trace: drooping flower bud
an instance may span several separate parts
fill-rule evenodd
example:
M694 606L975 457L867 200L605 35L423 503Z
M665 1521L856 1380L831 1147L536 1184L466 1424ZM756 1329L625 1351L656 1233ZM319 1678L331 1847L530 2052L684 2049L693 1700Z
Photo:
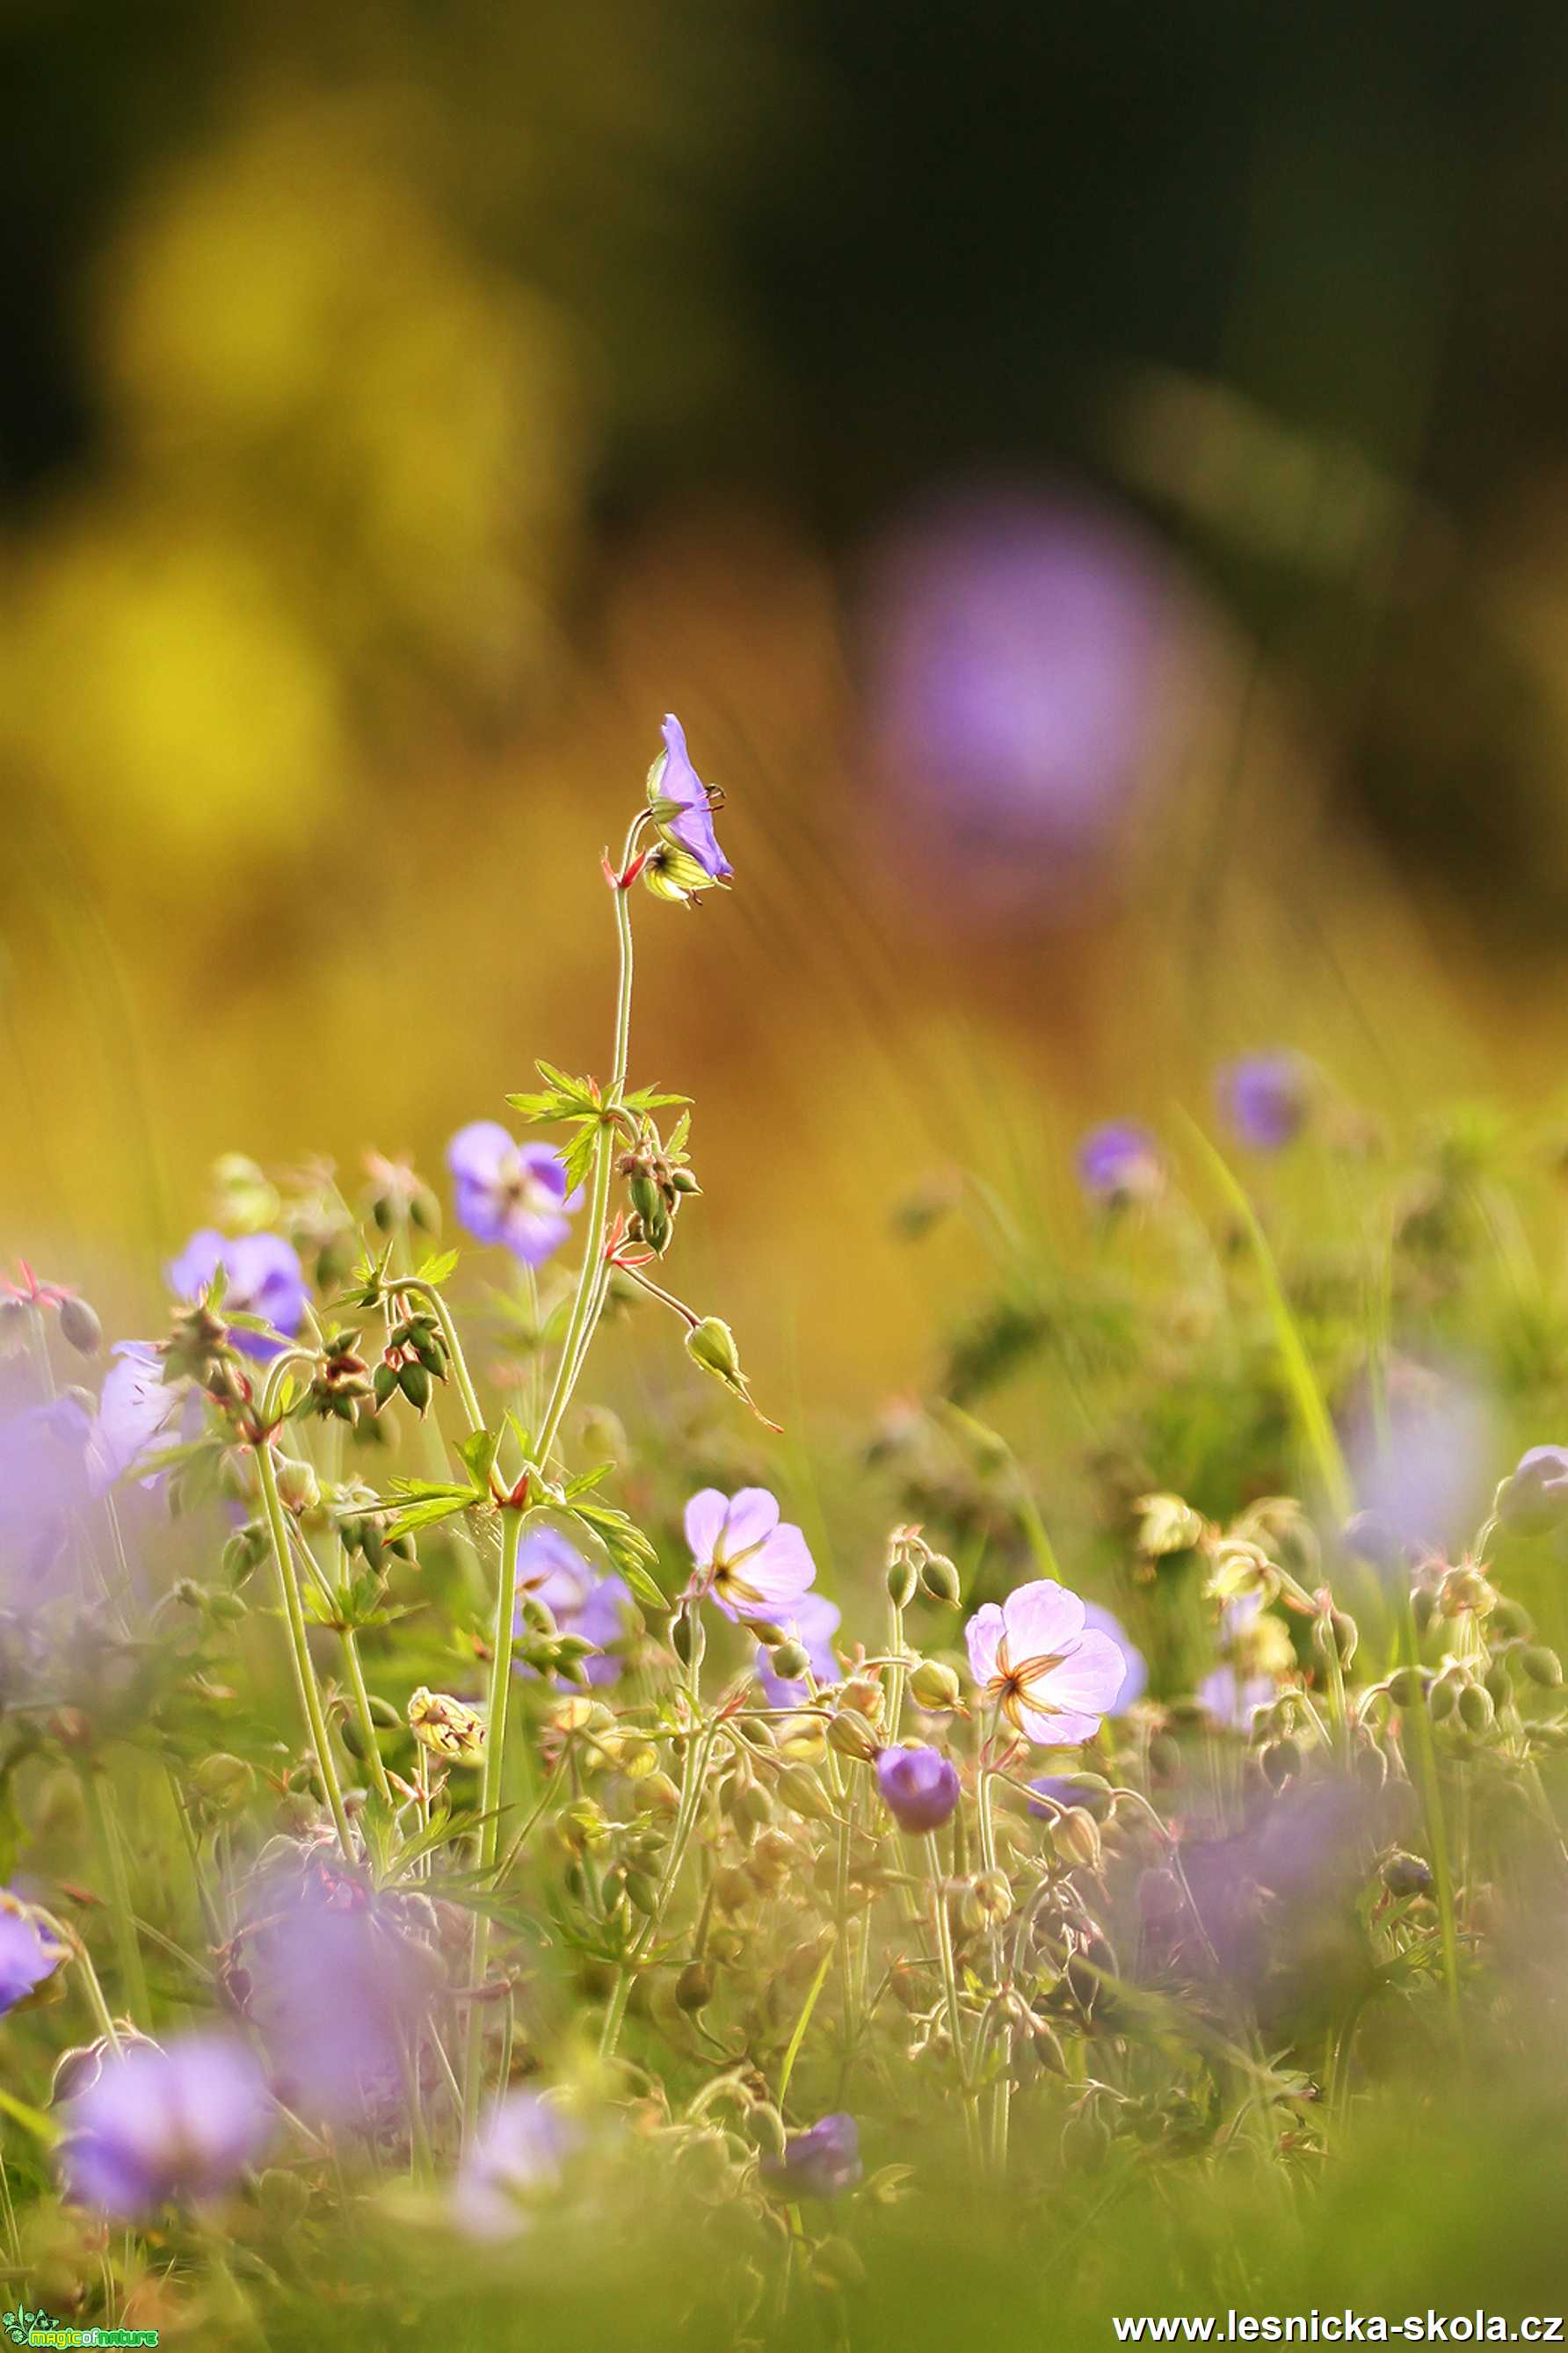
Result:
M1547 1535L1568 1522L1568 1449L1549 1445L1528 1449L1512 1472L1498 1487L1492 1506L1499 1522L1512 1534L1528 1536Z
M74 1294L67 1294L60 1302L58 1313L58 1326L62 1338L76 1353L88 1356L95 1355L101 1346L102 1335L101 1325L98 1315L87 1301Z
M407 1707L407 1721L416 1741L429 1752L463 1766L477 1767L483 1763L487 1731L482 1718L471 1708L451 1695L434 1693L422 1685L411 1694Z
M962 1685L956 1670L944 1662L922 1658L909 1674L908 1690L913 1703L927 1713L943 1713L956 1709L962 1702Z
M829 1720L826 1736L829 1745L838 1753L861 1761L868 1761L877 1755L879 1745L876 1733L867 1717L855 1707L839 1708Z
M932 1599L951 1607L958 1607L962 1598L962 1583L956 1565L946 1556L931 1552L923 1561L920 1573L921 1586Z
M776 1432L780 1429L757 1409L741 1367L737 1345L729 1325L718 1316L703 1317L687 1332L684 1345L692 1361L738 1396L763 1426Z

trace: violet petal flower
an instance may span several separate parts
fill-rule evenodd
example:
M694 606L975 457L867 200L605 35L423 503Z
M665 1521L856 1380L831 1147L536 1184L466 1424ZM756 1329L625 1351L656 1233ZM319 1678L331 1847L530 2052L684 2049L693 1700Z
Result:
M293 1337L304 1320L308 1292L298 1253L282 1236L264 1232L228 1238L211 1228L196 1231L165 1271L170 1290L182 1301L192 1301L205 1290L221 1266L226 1276L224 1308L265 1318L275 1333ZM234 1346L258 1361L268 1361L282 1352L283 1339L238 1326L230 1334Z
M521 1635L526 1624L523 1598L532 1594L549 1609L559 1630L593 1642L596 1651L583 1661L583 1672L591 1686L612 1685L622 1675L622 1661L608 1653L627 1631L634 1603L628 1586L614 1572L597 1577L581 1554L559 1530L541 1525L523 1537L518 1552L518 1602L513 1629ZM533 1672L520 1662L518 1671L526 1675Z
M579 2136L557 2106L533 2092L519 2089L500 2099L464 2157L452 2190L452 2210L460 2228L476 2238L499 2239L514 2234L527 2223L529 2200L555 2187Z
M494 1121L477 1121L463 1127L449 1141L447 1158L455 1180L456 1207L460 1222L480 1242L501 1244L521 1261L534 1268L543 1263L570 1235L569 1213L580 1203L580 1191L568 1198L564 1166L554 1148L543 1144L518 1144L504 1126Z
M719 1609L735 1622L752 1620L787 1625L815 1579L816 1568L800 1527L780 1522L780 1504L768 1491L752 1487L726 1499L718 1490L704 1490L690 1499L685 1511L685 1530L698 1572L708 1577L710 1595Z
M1127 1673L1127 1659L1119 1642L1100 1630L1088 1628L1085 1602L1053 1580L1042 1578L1015 1589L1001 1607L987 1603L968 1621L966 1639L972 1672L984 1701L997 1705L1013 1727L1038 1745L1073 1745L1092 1737L1117 1698Z
M961 1786L958 1772L951 1759L933 1748L912 1744L881 1750L876 1759L876 1776L883 1800L901 1830L914 1833L934 1831L950 1820L959 1802Z
M1305 1124L1311 1104L1312 1070L1304 1058L1284 1049L1240 1058L1219 1071L1215 1087L1220 1108L1238 1143L1261 1151L1279 1151L1295 1140Z
M209 2199L227 2189L264 2150L272 2130L275 2114L261 2067L245 2045L227 2034L201 2031L171 2042L167 2049L139 2041L117 2058L107 2054L91 2084L67 2106L68 2134L59 2149L67 2194L74 2200L126 2222L147 2220L170 2201Z
M263 2037L275 2077L288 2104L314 2118L351 2123L376 2117L403 2100L405 2059L418 2045L439 1973L429 1949L416 1949L406 1910L395 1896L376 1895L346 1873L297 1881L279 1871L259 1882L237 1947L247 1977L249 2013Z
M1514 1471L1498 1487L1493 1508L1501 1525L1514 1534L1543 1536L1568 1522L1568 1450L1552 1445L1532 1447L1521 1456Z
M857 2121L846 2112L837 2112L824 2117L805 2132L787 2137L783 2157L763 2157L761 2168L764 2177L788 2198L812 2197L830 2200L854 2186L862 2177Z
M1233 1664L1221 1664L1211 1671L1199 1684L1195 1697L1214 1724L1240 1732L1249 1731L1254 1718L1260 1709L1271 1704L1279 1694L1275 1679L1266 1674L1244 1674Z
M784 1632L805 1648L813 1678L819 1686L837 1683L841 1672L832 1649L832 1638L841 1624L840 1608L824 1596L813 1591L803 1594L784 1623ZM807 1679L787 1680L773 1672L771 1650L759 1643L756 1652L754 1672L770 1706L783 1708L805 1704L811 1695Z
M1157 1145L1149 1131L1131 1122L1116 1122L1098 1126L1082 1139L1076 1156L1080 1185L1090 1198L1111 1207L1151 1201L1159 1196L1164 1183L1164 1165Z
M88 1444L87 1467L90 1493L102 1496L145 1457L177 1442L182 1414L192 1395L181 1386L163 1380L163 1359L153 1344L132 1341L116 1345L113 1363L104 1379Z
M710 879L721 882L731 877L733 870L717 843L707 790L697 775L687 748L684 732L676 715L667 713L661 730L666 750L655 763L648 780L649 803L661 799L679 805L679 813L661 828L693 857Z
M88 1497L87 1447L91 1422L81 1399L70 1394L0 1417L0 1589L8 1607L24 1608L43 1599L52 1589L50 1575L62 1555L71 1514Z
M0 1890L0 2014L12 2009L48 1979L69 1957L67 1947L10 1891Z

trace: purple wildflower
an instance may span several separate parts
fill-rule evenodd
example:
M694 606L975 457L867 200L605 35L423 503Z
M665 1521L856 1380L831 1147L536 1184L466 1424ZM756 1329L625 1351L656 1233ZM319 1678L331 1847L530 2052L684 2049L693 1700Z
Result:
M1443 1551L1473 1530L1484 1509L1492 1442L1484 1400L1462 1375L1404 1360L1391 1366L1384 1415L1375 1417L1368 1405L1352 1430L1347 1450L1358 1499L1403 1545Z
M531 2091L510 2092L497 2102L481 2131L466 2152L452 2190L453 2211L460 2227L474 2237L494 2240L513 2234L527 2223L529 2202L558 2185L564 2164L577 2143L578 2134L558 2107Z
M845 2112L837 2112L822 2118L807 2131L788 2137L782 2157L763 2157L761 2168L765 2178L787 2198L811 2197L824 2199L837 2197L858 2183L862 2174L857 2120Z
M536 1268L549 1259L570 1234L569 1213L579 1205L580 1192L568 1197L564 1167L556 1151L543 1144L519 1145L497 1121L478 1121L462 1127L447 1145L447 1163L456 1181L456 1206L460 1221L479 1242L502 1244L524 1263Z
M667 714L661 729L665 748L648 774L649 804L664 801L679 805L679 813L661 825L661 830L696 860L709 879L720 883L731 877L733 870L718 845L712 821L708 788L700 782L689 757L681 723L674 714Z
M816 1567L799 1526L781 1523L779 1503L768 1491L752 1487L727 1498L715 1489L700 1491L685 1506L685 1531L699 1575L708 1578L707 1589L721 1610L734 1621L752 1620L787 1625L815 1578Z
M622 1672L622 1661L606 1653L626 1635L633 1602L628 1586L615 1573L596 1576L576 1548L555 1528L542 1525L524 1536L518 1552L518 1602L514 1628L521 1635L526 1624L523 1599L531 1595L546 1606L562 1633L576 1635L596 1645L595 1652L583 1660L583 1672L591 1686L614 1684Z
M64 1546L69 1514L87 1499L87 1444L91 1425L88 1411L79 1397L68 1394L0 1417L0 1560L6 1573L7 1599L13 1606L37 1599Z
M812 1677L818 1685L829 1685L839 1680L840 1669L832 1649L832 1638L841 1624L841 1613L837 1604L812 1590L802 1595L782 1624L784 1632L805 1648ZM770 1706L783 1708L804 1704L811 1694L806 1679L786 1680L773 1670L771 1651L759 1643L754 1662L757 1678Z
M1091 1738L1114 1704L1125 1680L1129 1662L1120 1643L1101 1629L1089 1627L1086 1603L1052 1579L1030 1581L1009 1595L1001 1607L987 1603L968 1621L966 1639L972 1672L984 1700L998 1706L1013 1727L1038 1745L1072 1745Z
M163 1359L153 1343L123 1342L115 1346L113 1363L104 1379L88 1444L87 1464L89 1487L94 1496L105 1493L146 1457L177 1441L183 1409L194 1398L190 1391L163 1379Z
M1243 1057L1221 1070L1215 1082L1219 1106L1238 1143L1264 1152L1280 1150L1295 1140L1306 1122L1311 1104L1312 1071L1305 1059L1286 1049Z
M1568 1520L1568 1449L1544 1444L1526 1451L1513 1472L1498 1487L1493 1508L1501 1525L1514 1534L1541 1536L1552 1532Z
M1214 1724L1240 1732L1248 1732L1258 1711L1271 1704L1278 1694L1278 1685L1272 1675L1245 1672L1233 1662L1215 1667L1201 1681L1195 1696Z
M1078 1173L1085 1193L1092 1199L1114 1208L1150 1201L1157 1198L1164 1183L1164 1165L1156 1143L1147 1130L1129 1121L1099 1125L1082 1139L1077 1155Z
M0 2014L26 2000L57 1971L68 1956L67 1946L16 1895L8 1890L0 1890Z
M356 1878L322 1860L299 1879L279 1869L259 1879L236 1949L247 2010L263 2037L275 2076L288 2104L325 2120L351 2122L375 2117L402 2099L405 2063L417 2044L440 1970L438 1957L420 1939L415 1900L375 1894Z
M272 2131L274 2111L261 2068L246 2046L226 2034L205 2032L185 2036L164 2048L139 2041L118 2057L106 2054L92 2082L67 2106L68 2133L60 2150L66 2191L74 2200L126 2222L150 2219L170 2201L210 2199L229 2188L263 2152Z
M193 1301L207 1289L221 1267L227 1278L222 1305L225 1310L258 1316L274 1328L268 1335L237 1325L230 1335L234 1347L261 1362L279 1355L285 1343L274 1335L295 1335L304 1320L308 1294L303 1272L296 1251L282 1236L264 1232L228 1238L211 1228L195 1232L179 1256L165 1269L169 1288L182 1301Z
M901 1830L915 1833L934 1831L950 1820L959 1802L961 1779L952 1760L934 1748L912 1744L881 1750L876 1759L875 1769L880 1794Z

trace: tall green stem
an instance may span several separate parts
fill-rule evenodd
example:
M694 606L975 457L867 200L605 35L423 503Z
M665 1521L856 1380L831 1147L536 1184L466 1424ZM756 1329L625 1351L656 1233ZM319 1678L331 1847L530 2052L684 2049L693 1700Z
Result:
M557 1371L537 1443L537 1460L545 1465L569 1405L609 1286L602 1261L608 1220L616 1141L615 1124L607 1119L595 1134L591 1169L590 1203L582 1264ZM614 891L619 963L613 1070L606 1102L615 1104L625 1087L628 1070L634 958L628 890L616 884ZM628 865L645 818L639 817L629 830L621 862L621 871Z
M503 1800L505 1745L510 1707L518 1559L524 1514L509 1508L503 1514L503 1537L492 1639L490 1683L481 1796L480 1862L484 1877L493 1878L500 1850L500 1808ZM490 1924L488 1911L476 1908L472 1934L470 1976L472 1989L464 2077L464 2137L471 2137L477 2113L483 2046L483 2007L478 1994L488 1965Z
M121 1849L103 1803L99 1768L89 1762L80 1771L84 1803L106 1882L124 2000L134 2022L144 2029L152 2025L151 2005Z
M310 1654L306 1620L290 1555L288 1524L279 1489L269 1438L264 1438L255 1450L283 1613L288 1630L290 1658L301 1714L317 1758L318 1767L344 1854L353 1852L350 1829L331 1749L325 1714Z

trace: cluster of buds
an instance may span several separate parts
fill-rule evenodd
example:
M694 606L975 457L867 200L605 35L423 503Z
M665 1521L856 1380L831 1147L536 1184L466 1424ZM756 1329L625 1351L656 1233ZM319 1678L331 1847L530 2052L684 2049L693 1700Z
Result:
M412 1563L417 1559L413 1535L407 1533L388 1538L393 1515L376 1507L373 1491L357 1482L344 1482L337 1491L334 1517L343 1548L351 1556L357 1554L374 1573L383 1573L390 1557Z
M322 1417L333 1417L353 1425L374 1396L369 1364L359 1353L360 1335L353 1331L342 1331L333 1334L326 1343L311 1381L311 1409Z
M645 1243L656 1257L664 1257L673 1238L674 1224L682 1198L700 1194L697 1178L682 1161L664 1150L652 1129L646 1129L636 1148L626 1150L616 1161L616 1174L626 1181L631 1208L625 1233L628 1241Z
M961 1580L955 1565L947 1556L936 1551L926 1542L919 1525L910 1525L895 1527L889 1538L885 1583L890 1599L898 1609L909 1606L920 1589L936 1602L955 1608L961 1600Z
M440 1228L440 1208L436 1195L408 1163L390 1159L375 1152L366 1155L366 1166L371 1180L367 1197L369 1213L378 1230L386 1235L411 1228L428 1236L437 1234Z
M398 1390L422 1416L429 1407L434 1382L447 1377L447 1345L436 1316L423 1310L405 1316L391 1327L382 1362L375 1367L372 1386L374 1408L379 1412Z

